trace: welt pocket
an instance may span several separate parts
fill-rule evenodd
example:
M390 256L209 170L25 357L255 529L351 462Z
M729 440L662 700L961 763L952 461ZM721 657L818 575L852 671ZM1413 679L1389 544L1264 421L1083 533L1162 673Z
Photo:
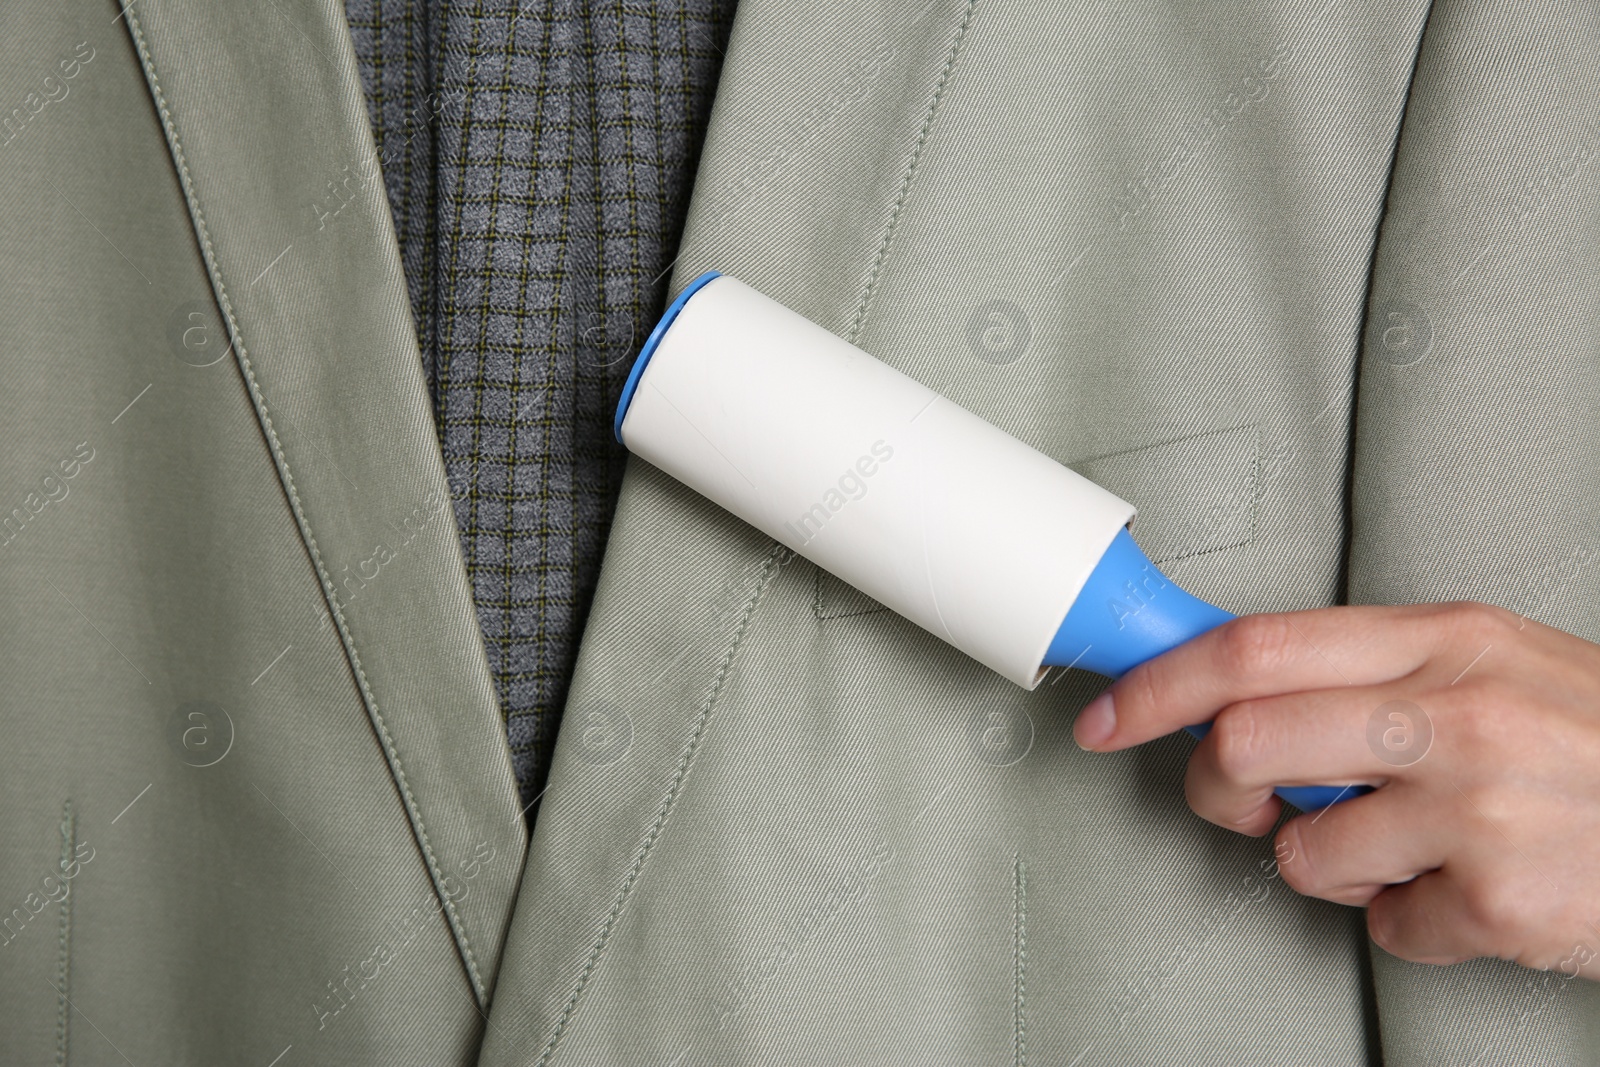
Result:
M1139 508L1131 530L1146 555L1156 564L1247 544L1256 538L1261 438L1259 425L1250 424L1218 431L1213 431L1067 464L1072 469ZM815 565L812 610L818 621L886 611L884 606Z
M1259 424L1248 424L1075 462L1069 467L1136 506L1138 514L1131 527L1134 537L1151 561L1158 564L1249 543L1255 539L1258 518L1261 436Z
M814 581L812 607L814 616L819 620L824 620L882 612L889 610L880 603L834 576L813 563Z

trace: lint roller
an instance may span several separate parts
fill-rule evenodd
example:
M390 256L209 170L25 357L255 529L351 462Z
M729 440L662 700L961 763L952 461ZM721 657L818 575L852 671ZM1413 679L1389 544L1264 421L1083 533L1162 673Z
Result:
M615 433L625 447L809 560L1026 689L1035 689L1050 666L1079 666L1113 678L1234 616L1186 593L1154 568L1127 531L1136 508L1079 474L734 278L713 271L696 278L670 305L633 364L616 412ZM1365 787L1280 787L1276 793L1301 810L1318 810ZM1209 723L1188 730L1203 737Z

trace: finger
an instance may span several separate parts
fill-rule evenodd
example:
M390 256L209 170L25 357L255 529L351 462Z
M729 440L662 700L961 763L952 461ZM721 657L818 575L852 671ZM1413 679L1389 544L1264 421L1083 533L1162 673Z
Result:
M1557 966L1574 945L1573 939L1591 936L1587 897L1564 890L1523 854L1508 854L1504 842L1463 837L1441 868L1378 894L1368 906L1368 930L1374 941L1391 954L1420 963L1448 963L1480 956L1498 957L1538 970Z
M1202 818L1225 829L1257 838L1270 831L1281 814L1283 801L1275 796L1271 785L1246 790L1235 790L1225 797L1220 795L1214 783L1208 776L1198 750L1188 764L1185 780L1185 798L1191 809Z
M1410 605L1393 607L1348 606L1299 612L1240 616L1133 669L1084 710L1073 730L1080 746L1095 751L1114 751L1140 744L1189 725L1206 722L1227 705L1248 699L1333 687L1376 685L1400 679L1426 664L1436 645L1438 627L1418 624L1442 613L1440 605Z
M1188 799L1195 812L1215 824L1247 833L1263 833L1269 826L1266 801L1274 787L1288 785L1378 785L1391 779L1401 769L1380 758L1371 745L1368 725L1375 711L1392 704L1392 687L1370 688L1324 690L1248 700L1223 708L1190 759L1186 784Z
M1291 820L1279 830L1274 844L1280 871L1287 884L1301 894L1345 904L1367 904L1386 887L1405 883L1439 868L1453 852L1460 835L1452 822L1423 817L1420 791L1406 783L1393 783L1377 791Z
M1353 907L1366 908L1374 898L1390 886L1382 884L1370 884L1363 886L1351 887L1337 891L1334 895L1323 898L1331 902Z
M1500 955L1499 934L1489 929L1482 920L1485 914L1464 892L1464 883L1451 868L1442 868L1423 875L1410 882L1388 888L1373 898L1367 908L1368 932L1373 941L1390 954L1412 962L1445 965L1485 955Z

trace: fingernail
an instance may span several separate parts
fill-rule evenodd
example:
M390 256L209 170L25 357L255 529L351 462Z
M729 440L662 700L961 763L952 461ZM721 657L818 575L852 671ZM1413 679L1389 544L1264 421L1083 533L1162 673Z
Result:
M1091 751L1108 740L1115 730L1116 720L1113 699L1109 689L1088 705L1077 718L1073 726L1074 741L1084 750Z

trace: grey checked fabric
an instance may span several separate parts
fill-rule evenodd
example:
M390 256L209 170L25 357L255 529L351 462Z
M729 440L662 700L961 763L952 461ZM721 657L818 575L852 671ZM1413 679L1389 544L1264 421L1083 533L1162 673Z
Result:
M436 90L438 22L444 7L442 0L347 0L346 13L370 116L425 362L431 367L433 256L436 247L435 210L435 126L446 99Z
M634 354L661 309L733 9L733 0L539 0L447 3L442 0L347 0L347 12L404 263L478 615L505 714L513 764L526 803L541 791L620 483L625 454L611 434L612 414Z

